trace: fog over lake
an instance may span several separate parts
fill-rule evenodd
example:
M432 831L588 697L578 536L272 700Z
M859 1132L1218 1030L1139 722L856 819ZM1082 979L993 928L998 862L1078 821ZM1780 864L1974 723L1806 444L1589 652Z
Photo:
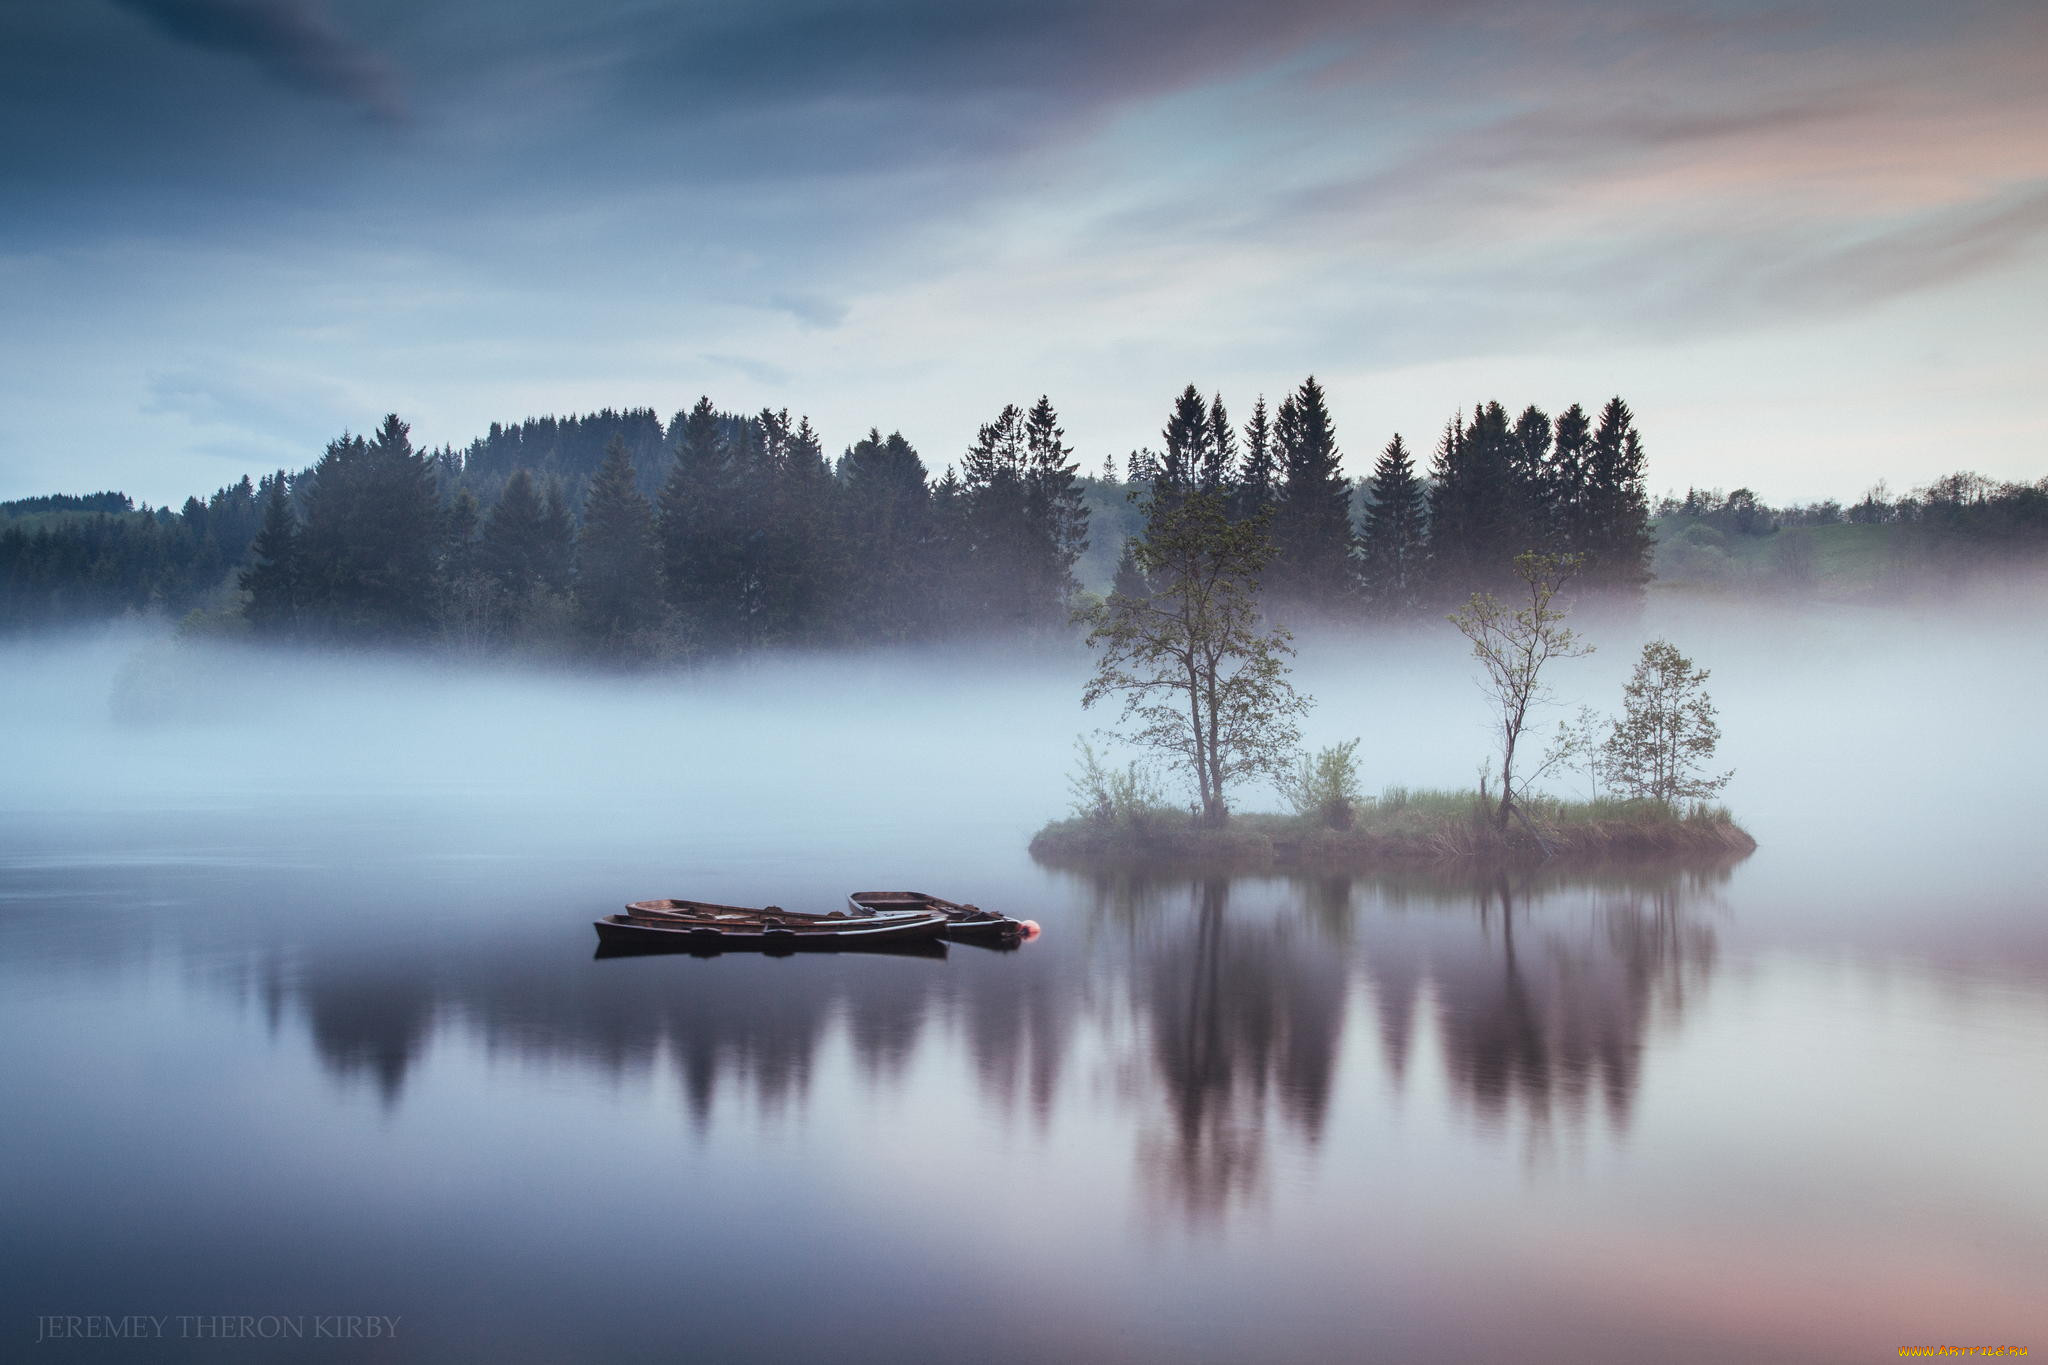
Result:
M759 656L687 672L605 677L529 665L257 650L125 630L0 642L0 1075L13 1120L0 1128L4 1340L32 1344L44 1315L396 1315L395 1339L236 1341L237 1359L563 1360L1849 1360L1926 1342L2048 1344L2048 895L2041 888L2047 594L2033 588L1893 609L1655 598L1640 614L1581 622L1600 652L1555 669L1560 702L1613 710L1641 640L1666 634L1713 675L1730 805L1760 847L1735 863L1478 870L1422 864L1359 877L1084 875L1033 863L1029 835L1067 807L1073 738L1115 718L1079 708L1080 645ZM860 888L916 888L1039 920L1044 936L1012 952L954 944L942 959L878 954L597 958L591 921L629 899L666 895L824 911ZM1465 643L1443 626L1297 642L1311 746L1358 736L1364 785L1469 786L1489 746ZM173 1339L42 1342L52 1359L220 1359L225 1345Z

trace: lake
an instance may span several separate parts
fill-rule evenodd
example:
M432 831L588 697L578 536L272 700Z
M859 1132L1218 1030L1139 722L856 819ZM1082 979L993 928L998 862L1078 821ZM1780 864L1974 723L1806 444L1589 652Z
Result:
M1918 1345L2048 1345L2048 898L2040 889L2043 744L2032 689L2048 661L2038 625L1951 613L1782 615L1670 606L1654 617L1711 664L1737 778L1728 796L1761 848L1736 864L1487 870L1422 865L1359 878L1087 875L1035 866L1024 841L1062 802L1078 660L888 655L770 661L679 680L611 681L343 659L272 660L98 636L8 646L0 822L0 1181L8 1358L119 1360L1855 1361ZM945 954L597 958L592 918L655 894L830 910L852 889L916 887L1039 920L1044 935L1012 952L956 944ZM1331 734L1363 733L1372 781L1467 782L1484 745L1454 648L1428 638L1302 657ZM1583 681L1590 695L1625 673L1639 621Z

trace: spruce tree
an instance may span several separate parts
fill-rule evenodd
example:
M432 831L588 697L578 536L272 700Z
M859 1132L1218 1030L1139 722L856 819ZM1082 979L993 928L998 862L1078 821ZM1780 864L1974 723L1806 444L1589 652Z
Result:
M541 580L549 591L565 595L572 587L575 557L576 527L568 506L568 498L560 480L550 479L543 498L538 561Z
M514 620L526 617L538 592L547 585L551 553L549 511L528 470L521 468L514 471L483 523L477 549L478 568L494 589L501 611Z
M1183 496L1204 487L1204 480L1215 475L1215 455L1208 409L1194 384L1189 384L1177 398L1162 433L1164 445L1154 482L1156 491L1171 496Z
M1209 434L1207 458L1200 472L1198 485L1204 492L1221 492L1229 489L1235 476L1239 453L1238 442L1221 395L1217 393L1211 399L1209 411Z
M1550 544L1560 553L1589 558L1593 551L1593 538L1590 518L1592 511L1590 487L1591 467L1591 423L1583 408L1575 403L1556 419L1548 477L1547 515Z
M1042 560L1036 588L1045 604L1043 622L1051 627L1064 624L1069 602L1079 585L1073 570L1088 547L1089 515L1079 480L1079 466L1048 396L1042 394L1026 417L1024 433L1027 509L1035 527L1034 540Z
M840 542L846 547L840 598L849 630L863 640L903 641L921 634L930 625L933 578L939 567L932 562L933 515L925 468L916 451L898 431L884 438L876 427L843 453L837 469Z
M606 456L591 482L576 546L575 617L579 631L594 650L615 656L630 652L643 643L660 616L660 568L651 507L637 486L634 464L622 436L614 435L608 443Z
M714 409L708 397L703 397L672 427L673 457L656 506L665 600L695 643L715 649L730 645L738 634L737 606L741 593L740 546L746 531L739 518L743 480L732 447L744 444L749 423L729 421Z
M1278 601L1325 612L1338 610L1353 586L1350 484L1342 473L1334 429L1321 385L1311 376L1280 407L1273 431L1281 476L1271 533L1277 552L1268 576L1271 594Z
M1273 510L1277 484L1276 454L1265 399L1260 395L1245 429L1240 469L1236 472L1231 502L1233 515L1240 520L1269 514Z
M1111 596L1122 596L1128 598L1143 598L1150 595L1150 587L1146 576L1137 559L1135 538L1129 538L1123 544L1116 567L1111 589Z
M1650 578L1650 558L1653 542L1649 527L1644 450L1629 406L1617 395L1605 405L1589 446L1586 491L1587 570L1584 577L1587 588L1639 593Z
M271 636L289 635L296 627L301 570L299 527L287 494L287 478L283 469L266 479L262 527L250 547L250 563L239 573L239 587L250 595L242 610L255 633Z
M1368 604L1377 615L1397 616L1418 606L1424 586L1427 554L1425 493L1403 440L1397 433L1384 449L1371 476L1362 537L1362 585Z
M1476 406L1470 421L1462 426L1453 418L1439 443L1433 465L1429 512L1430 575L1439 599L1448 600L1501 587L1512 578L1522 532L1521 501L1515 476L1516 442L1504 408L1494 402Z
M431 463L411 446L408 427L392 413L370 441L346 435L331 443L313 472L312 487L306 497L302 545L301 619L309 609L338 635L361 637L419 634L432 623L439 594L436 578L441 513Z

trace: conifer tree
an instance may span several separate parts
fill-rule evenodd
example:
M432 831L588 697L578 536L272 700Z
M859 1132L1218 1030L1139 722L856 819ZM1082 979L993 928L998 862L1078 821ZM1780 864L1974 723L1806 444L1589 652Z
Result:
M1650 532L1642 444L1629 406L1618 395L1605 405L1590 443L1586 487L1586 514L1588 538L1586 584L1589 588L1639 593L1651 576L1649 564L1653 541Z
M1206 460L1199 473L1198 484L1203 491L1220 492L1229 489L1236 471L1239 455L1238 442L1220 392L1212 396L1209 411L1209 436Z
M1513 493L1512 518L1514 554L1550 549L1553 422L1542 410L1530 404L1515 421L1509 449L1509 464Z
M272 636L288 635L296 628L301 570L299 527L287 495L287 476L282 469L265 480L263 525L250 547L250 562L239 574L239 586L250 595L242 610L253 631Z
M1069 601L1079 586L1073 569L1088 548L1089 516L1079 481L1079 466L1048 396L1042 394L1027 416L1025 424L1025 473L1027 488L1027 508L1037 530L1034 538L1042 555L1038 589L1046 603L1046 624L1064 624Z
M1321 385L1311 376L1281 405L1273 429L1281 477L1271 532L1277 551L1267 581L1276 600L1327 612L1338 609L1353 588L1349 482L1342 473L1334 429Z
M1364 594L1372 610L1383 616L1396 616L1419 606L1424 584L1427 556L1425 493L1403 440L1397 433L1383 450L1370 481L1363 533L1361 575Z
M576 529L564 488L559 480L550 479L542 501L542 516L540 529L539 564L541 580L550 592L565 594L570 590L574 574Z
M1470 421L1462 426L1453 417L1438 445L1432 471L1429 512L1431 575L1441 599L1502 587L1513 576L1522 524L1514 469L1515 441L1505 410L1496 402L1476 406Z
M767 500L754 504L761 519L753 528L760 555L753 568L761 584L761 611L751 630L751 643L817 638L828 621L832 590L840 576L839 543L834 535L834 485L819 438L806 416L792 428L787 410L760 414L766 452L764 471L770 483Z
M552 548L549 542L551 518L546 503L525 467L515 470L483 523L477 549L477 567L494 588L501 609L510 619L519 620L529 612L536 594L547 585Z
M1233 515L1240 520L1269 514L1273 509L1277 484L1276 460L1265 398L1261 394L1256 401L1252 416L1245 426L1241 464L1235 476L1232 501Z
M1071 452L1049 399L1042 396L1028 415L1008 404L993 422L983 426L963 460L960 487L968 539L967 599L983 624L1024 631L1048 629L1065 622L1068 600L1077 586L1072 571L1087 543L1087 514Z
M1111 589L1111 595L1129 598L1142 598L1150 595L1150 587L1146 576L1138 561L1136 553L1137 541L1133 538L1124 541L1116 567Z
M740 518L744 478L732 447L745 445L750 423L726 421L706 397L702 397L675 426L673 459L656 506L665 599L694 641L715 648L729 646L737 637L743 572L739 557L746 529Z
M408 427L394 414L388 415L371 441L346 435L330 444L313 472L312 487L305 500L301 613L310 607L337 633L350 636L408 635L422 632L431 624L438 597L436 574L441 512L430 462L411 447Z
M1177 398L1162 433L1164 444L1155 481L1155 490L1171 495L1183 495L1205 487L1205 481L1216 475L1216 460L1208 409L1194 384L1189 384Z
M576 546L575 615L580 634L599 652L615 655L631 652L660 618L659 556L650 504L638 489L632 460L622 437L615 434L608 443L606 456L591 483Z
M899 641L921 634L929 622L934 575L940 570L932 558L934 530L931 500L924 466L917 453L899 431L884 438L876 427L844 452L838 465L840 540L845 547L841 598L849 630L860 639Z
M1559 553L1589 557L1593 551L1592 512L1589 483L1591 472L1591 423L1583 408L1575 402L1556 419L1548 473L1546 506L1549 542Z

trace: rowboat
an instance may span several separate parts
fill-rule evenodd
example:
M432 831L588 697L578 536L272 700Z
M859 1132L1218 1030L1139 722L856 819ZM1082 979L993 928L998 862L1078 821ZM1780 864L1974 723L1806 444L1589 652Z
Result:
M749 950L773 952L848 948L933 940L945 931L948 921L942 913L905 908L874 912L810 914L770 906L757 909L675 899L630 902L622 914L607 916L594 922L601 944L698 952Z
M916 891L867 891L851 893L848 904L856 913L869 914L899 911L920 911L945 916L944 932L948 937L962 939L1008 939L1023 937L1028 932L1024 922L974 905L957 903Z

